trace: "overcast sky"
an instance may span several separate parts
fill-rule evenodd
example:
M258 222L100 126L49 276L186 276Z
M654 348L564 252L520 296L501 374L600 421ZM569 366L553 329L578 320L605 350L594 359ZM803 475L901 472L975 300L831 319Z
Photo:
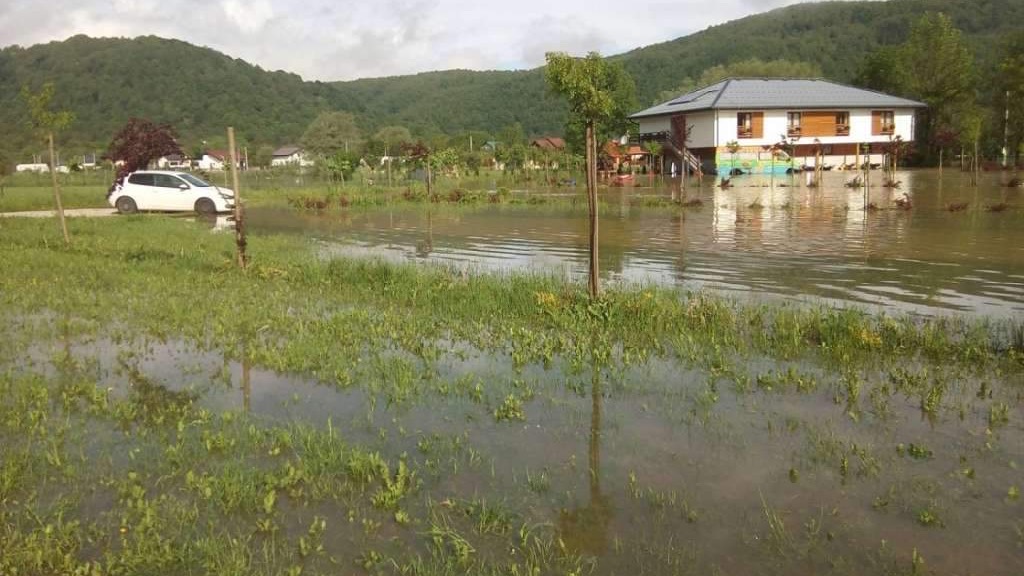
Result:
M152 34L206 46L264 67L295 72L308 79L337 80L384 76L454 68L485 69L530 68L542 64L545 51L558 50L579 53L596 50L608 55L679 37L715 24L795 3L800 0L637 0L517 0L497 2L486 0L7 0L0 0L0 45L31 45L76 35L133 37Z

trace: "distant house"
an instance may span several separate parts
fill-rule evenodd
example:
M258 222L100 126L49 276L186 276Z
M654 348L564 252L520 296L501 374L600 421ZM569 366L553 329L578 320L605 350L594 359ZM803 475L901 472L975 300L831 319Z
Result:
M48 164L44 163L27 163L25 164L17 164L15 167L16 172L26 172L49 173L50 169Z
M83 155L81 167L85 169L91 169L97 167L97 155L94 153L87 153Z
M285 146L274 150L271 161L271 166L298 166L303 167L312 166L314 163L312 159L308 157L302 148L295 146Z
M225 150L209 150L204 152L200 158L196 163L197 169L209 171L218 171L223 170L229 165L230 159L230 153ZM238 163L241 168L241 156L237 152L235 157L239 159Z
M726 80L694 91L634 114L630 118L639 124L640 140L660 142L680 159L684 133L690 133L685 145L693 163L699 161L705 171L716 170L724 174L736 168L748 173L786 172L791 160L784 151L780 153L775 145L784 140L798 165L813 164L816 150L821 147L826 165L851 166L864 162L879 163L883 161L883 146L897 137L908 143L914 139L915 112L926 105L915 101L819 79L779 79L748 78Z
M483 151L493 153L497 151L498 145L498 141L486 141L480 146L480 150Z
M608 141L602 149L605 157L606 165L601 167L606 170L618 170L621 165L628 164L632 166L636 166L642 164L647 156L647 154L644 149L637 145L623 145L615 141Z
M566 147L566 143L564 139L556 137L541 137L533 140L530 145L533 147L545 150L563 151Z
M157 167L161 169L186 169L191 167L191 160L186 156L178 154L173 154L161 157L156 162Z

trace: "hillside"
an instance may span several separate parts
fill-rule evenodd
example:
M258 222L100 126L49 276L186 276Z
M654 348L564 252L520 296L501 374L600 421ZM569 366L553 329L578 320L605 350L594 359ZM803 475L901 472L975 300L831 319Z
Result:
M10 47L0 50L0 123L9 137L1 145L19 154L36 148L24 127L24 111L17 94L22 83L37 86L50 79L57 84L59 104L74 110L78 120L64 140L66 148L90 149L103 146L113 131L132 115L175 124L189 147L207 139L219 138L225 125L234 124L245 141L254 144L278 144L295 140L319 110L334 109L354 112L367 133L384 125L401 124L420 134L474 130L493 132L519 121L528 134L560 133L566 108L559 100L546 94L541 70L476 72L459 70L333 83L307 82L294 74L268 71L214 51L178 41L149 37L130 39L96 39L80 36L30 48ZM689 36L615 56L635 78L642 103L717 64L752 58L800 60L818 64L829 78L850 82L862 58L875 48L904 41L911 22L928 10L947 12L970 40L982 70L992 70L999 37L1024 23L1024 0L891 0L887 2L828 2L793 6L719 25Z

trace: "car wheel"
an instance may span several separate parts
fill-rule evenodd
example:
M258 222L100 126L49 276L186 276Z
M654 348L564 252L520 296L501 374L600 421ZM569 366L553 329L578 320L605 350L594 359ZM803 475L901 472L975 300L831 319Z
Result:
M195 204L195 210L198 214L203 215L208 215L215 214L217 210L215 205L213 201L207 198L200 198Z
M124 214L133 214L138 211L136 202L131 197L123 196L116 199L115 206L119 213Z

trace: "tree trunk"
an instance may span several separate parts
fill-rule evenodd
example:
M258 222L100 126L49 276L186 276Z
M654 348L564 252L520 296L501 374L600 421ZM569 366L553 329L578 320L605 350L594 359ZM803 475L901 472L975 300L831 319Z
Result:
M247 245L244 217L244 212L242 207L240 189L237 170L237 156L235 144L235 137L233 127L228 127L227 131L229 148L229 155L231 164L230 168L234 193L234 211L236 238L236 247L237 263L240 268L246 269L248 260L246 251Z
M426 172L426 185L428 199L432 194L432 174L429 154L426 158L425 168Z
M593 121L588 121L586 127L586 142L587 186L588 201L590 224L589 247L589 291L591 298L597 298L599 294L598 238L598 222L597 183L597 170L596 161L597 151L595 139L595 126Z
M941 178L943 170L943 161L944 149L940 147L939 152L939 174L940 178Z
M57 175L55 157L55 152L53 132L51 130L48 135L50 170L57 214L62 230L64 241L66 246L70 246L70 238L64 213Z

